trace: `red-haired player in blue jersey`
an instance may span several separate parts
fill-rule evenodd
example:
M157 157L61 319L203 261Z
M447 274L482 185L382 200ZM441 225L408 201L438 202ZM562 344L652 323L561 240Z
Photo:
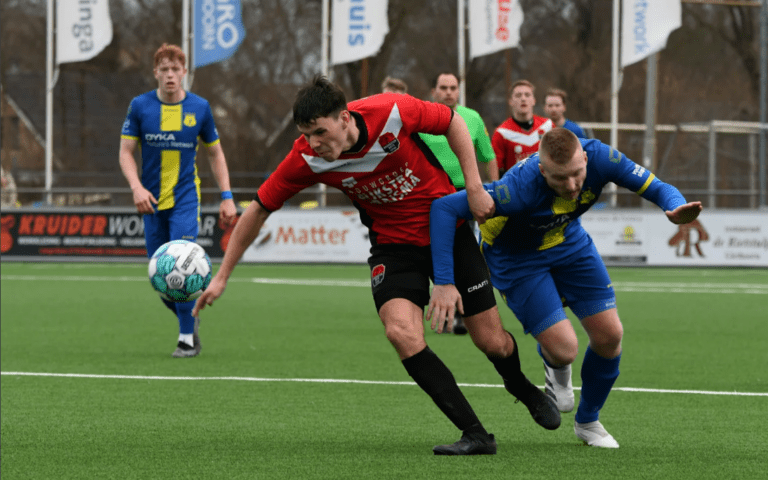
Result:
M164 44L154 54L154 72L159 88L133 98L122 129L119 159L121 169L132 190L134 205L143 216L147 253L149 257L163 244L172 240L196 240L199 232L200 210L200 180L198 176L196 159L199 139L206 147L213 174L221 191L220 218L223 224L230 225L236 219L236 210L231 192L227 165L208 101L182 88L182 81L187 72L185 55L179 46ZM195 302L175 303L163 300L166 306L177 316L179 324L179 339L172 357L185 358L197 356L201 350L199 334L199 317L191 315ZM139 145L142 159L140 178L134 154Z
M570 366L578 352L576 334L563 309L564 303L575 313L590 338L581 369L582 391L574 425L576 436L595 447L618 448L618 443L599 422L599 414L619 373L623 328L617 313L614 291L607 270L590 237L581 225L579 217L595 203L606 183L613 182L629 189L658 205L674 224L688 223L696 219L702 209L701 202L687 202L676 188L659 180L649 171L598 140L579 140L571 131L557 127L542 136L538 153L518 163L499 180L484 186L494 200L496 216L481 226L483 250L493 283L523 326L525 333L535 337L545 366L546 392L555 399L560 411L567 412L575 408ZM435 323L450 318L461 299L454 286L453 239L441 233L459 220L471 218L465 194L460 192L434 201L431 214L432 250L435 278L435 286L427 314Z
M429 209L433 200L456 191L448 176L417 134L421 132L446 136L462 166L471 211L481 222L493 212L493 202L481 184L472 142L465 122L447 106L426 102L404 94L386 93L347 103L343 90L319 75L299 92L293 108L294 121L302 135L295 142L292 150L259 189L255 199L243 214L233 232L221 266L208 288L198 300L194 313L211 304L223 294L228 279L242 255L255 239L268 216L301 190L321 182L339 189L351 199L370 233L371 253L369 260L373 298L387 337L394 347L407 372L463 434L458 442L433 448L438 455L496 454L496 440L485 429L459 388L451 372L427 345L424 336L423 309L428 302L432 265L429 234ZM465 318L474 342L488 357L503 378L508 391L525 404L536 422L548 429L558 428L561 416L551 399L529 382L522 372L514 339L503 329L487 270L469 226L465 224L460 228L446 228L444 232L455 242L456 281L462 291Z

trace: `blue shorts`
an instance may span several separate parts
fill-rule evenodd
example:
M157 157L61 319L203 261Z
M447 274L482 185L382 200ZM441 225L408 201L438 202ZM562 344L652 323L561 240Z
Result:
M147 254L149 258L162 245L167 242L173 240L182 240L196 241L199 232L200 218L200 210L198 205L193 203L185 207L174 207L170 209L158 211L153 214L148 214L144 215L144 229Z
M501 293L506 303L524 327L524 332L535 337L553 325L567 318L563 307L568 306L580 320L603 311L616 307L615 293L605 266L591 239L586 237L588 244L580 242L580 248L563 248L557 246L550 249L522 256L516 266L508 272L511 288ZM489 262L489 267L493 270L493 265Z

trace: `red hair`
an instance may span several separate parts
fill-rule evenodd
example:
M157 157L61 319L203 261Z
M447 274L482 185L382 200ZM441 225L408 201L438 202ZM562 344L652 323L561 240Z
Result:
M181 62L182 66L186 66L186 56L183 51L179 46L171 44L163 43L163 45L155 52L154 57L154 67L156 68L161 61L166 58L172 61L178 60Z

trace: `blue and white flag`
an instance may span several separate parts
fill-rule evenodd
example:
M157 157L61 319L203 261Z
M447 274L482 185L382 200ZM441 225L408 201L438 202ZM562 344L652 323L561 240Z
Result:
M113 28L109 10L109 0L92 0L88 1L76 0L56 0L56 64L85 61L97 56L111 42L113 37Z
M669 35L682 25L682 13L681 0L622 0L621 61L622 68L640 61L654 53L661 51L666 45Z
M331 16L332 20L331 25L331 50L330 61L332 65L342 64L373 56L378 52L388 31L388 19L387 15L388 5L388 0L333 0Z
M194 0L193 25L194 37L193 48L193 55L194 67L199 67L225 60L235 53L245 36L245 30L242 23L242 9L240 0Z

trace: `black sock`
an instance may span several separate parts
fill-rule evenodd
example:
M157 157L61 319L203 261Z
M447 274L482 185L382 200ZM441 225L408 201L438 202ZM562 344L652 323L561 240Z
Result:
M512 339L515 345L514 351L510 356L503 358L488 356L488 358L493 364L497 371L505 381L505 385L510 392L517 396L517 393L527 385L526 378L522 371L519 356L519 350L518 345L511 333L507 332Z
M444 414L463 432L488 434L459 388L451 372L429 347L413 356L405 359L402 362L407 372L422 389L429 395Z

